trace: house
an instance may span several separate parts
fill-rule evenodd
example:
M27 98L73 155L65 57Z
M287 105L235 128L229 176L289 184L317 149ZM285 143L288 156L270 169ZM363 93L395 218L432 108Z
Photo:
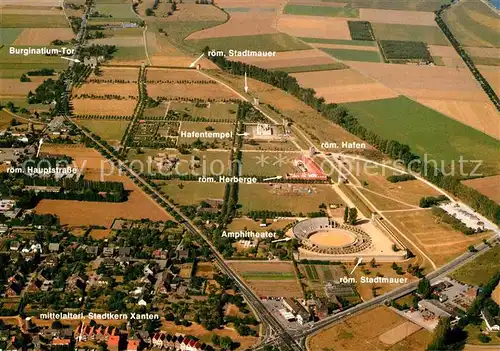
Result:
M97 256L98 254L99 249L98 246L89 246L86 248L86 252L90 255Z
M73 274L67 279L66 283L65 292L77 292L84 291L86 286L85 280L78 275L77 274Z
M301 324L308 321L310 317L309 314L302 305L297 302L293 299L288 297L284 297L286 298L283 298L282 303L286 309L296 315L297 321Z
M103 256L108 257L113 256L114 252L114 248L112 247L104 247L103 250L102 254Z
M131 248L129 247L120 247L118 250L119 253L117 254L121 257L126 257L130 256L131 250Z
M314 302L316 302L316 306L315 308L316 314L319 319L323 319L327 317L328 315L328 309L329 301L325 298L319 298Z
M148 331L142 330L137 332L138 337L141 339L144 344L149 345L151 344L152 340L150 335Z
M139 348L140 344L140 340L138 339L128 339L126 349L126 351L137 351Z
M162 348L163 346L164 341L166 337L165 334L161 333L156 333L153 335L152 342L154 347Z
M58 257L55 255L48 255L44 261L44 264L48 267L56 267L58 264Z
M107 341L108 350L113 351L117 351L119 350L120 342L120 336L118 335L110 335Z
M497 318L494 318L491 314L488 309L484 308L481 311L481 315L483 320L485 321L488 331L492 332L493 331L500 331L500 324Z
M58 252L60 247L59 243L49 243L48 248L49 252L53 253Z
M21 245L22 244L18 241L11 241L9 247L11 251L18 251Z
M160 249L156 250L154 250L152 254L153 258L158 259L167 259L168 257L168 252Z
M445 310L433 300L429 300L425 299L418 302L418 306L420 310L427 310L431 312L435 315L439 317L448 317L448 318L452 317L452 314Z
M177 253L177 258L180 259L187 259L189 256L189 251L187 250L178 250Z
M155 284L155 293L158 294L165 294L170 291L170 283L173 277L173 275L168 271L164 271L161 273L157 274L156 279L157 277L157 280Z

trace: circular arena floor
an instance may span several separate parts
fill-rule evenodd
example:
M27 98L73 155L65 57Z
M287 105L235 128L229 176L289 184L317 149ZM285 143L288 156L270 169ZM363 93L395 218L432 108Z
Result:
M309 239L313 244L320 246L341 247L352 244L357 240L356 236L352 234L345 230L339 229L330 229L323 231L319 231L310 236Z

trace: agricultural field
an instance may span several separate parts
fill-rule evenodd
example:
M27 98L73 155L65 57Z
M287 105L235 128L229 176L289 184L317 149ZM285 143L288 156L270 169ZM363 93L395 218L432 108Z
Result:
M500 171L496 158L499 142L491 137L453 120L435 111L417 103L405 97L398 98L345 104L346 108L358 118L362 125L369 126L376 133L382 137L399 141L409 145L414 152L422 156L427 155L428 160L443 160L447 165L463 156L465 160L475 160L480 159L485 162L478 171L484 174L494 174ZM470 170L472 165L464 164L464 171ZM433 128L429 129L430 124ZM404 114L405 118L401 118Z
M89 76L86 81L88 83L136 83L138 78L139 72L139 67L121 67L119 68L115 67L111 67L101 66L99 69L99 73L97 76L93 71Z
M432 214L431 210L414 210L416 211L392 212L386 212L385 215L393 225L402 232L416 245L433 260L436 265L439 266L445 263L467 251L468 245L474 245L482 241L482 239L491 236L491 233L476 234L468 236L451 228L451 225L443 223L436 222L436 217Z
M386 307L376 307L365 312L358 314L319 332L308 339L308 347L312 350L326 350L330 349L341 350L358 350L360 346L360 342L367 347L371 349L382 350L401 350L416 351L424 349L432 341L432 334L408 321L403 317Z
M431 55L425 43L416 41L406 41L384 40L380 40L380 45L384 56L387 60L395 63L420 62L433 62Z
M290 69L302 69L307 72L308 67L318 67L325 66L324 70L340 68L345 66L337 62L328 55L319 50L299 50L297 51L291 51L277 52L275 57L228 57L230 59L268 69L278 69L284 71L290 72Z
M220 86L219 84L213 81L208 81L202 84L195 82L188 82L176 83L157 83L159 84L151 83L147 84L148 97L156 98L160 97L165 100L187 100L185 101L200 99L198 100L223 101L234 100L239 99L239 96L235 94L230 90Z
M311 49L310 47L289 35L282 33L275 33L271 34L258 34L243 36L232 36L198 39L189 38L187 42L192 46L196 48L200 51L207 46L212 49L223 51L227 53L230 49L243 51L249 49L257 51L278 51L276 52ZM227 33L233 34L233 30Z
M314 291L317 296L326 297L324 289L324 284L329 281L338 280L346 275L346 268L342 265L330 265L326 264L322 265L304 264L299 264L298 267L299 271L303 276L302 282L306 284L311 291Z
M40 13L37 11L36 15L27 15L25 10L19 9L17 14L10 13L6 13L2 12L0 15L0 27L3 28L62 28L69 27L68 21L66 19L62 11L54 11L53 14L48 14Z
M309 44L323 44L350 45L362 47L371 47L377 50L376 46L376 42L372 41L362 40L340 39L329 39L309 37L299 37L299 39Z
M486 284L496 272L500 271L500 246L496 245L491 249L452 273L451 276L456 279L464 283L477 286L481 286Z
M497 176L493 176L468 180L462 181L462 183L470 187L475 189L492 200L500 204L500 175L495 175Z
M78 116L92 115L101 116L132 116L134 110L137 104L137 100L112 100L80 99L73 99L71 102L73 106L73 113Z
M386 9L366 8L361 8L359 11L359 19L363 21L367 21L371 23L400 24L409 25L430 26L434 26L436 25L434 12L430 11L415 11L393 10ZM400 2L404 4L404 1Z
M379 53L375 51L362 50L344 49L322 48L323 51L332 56L340 60L345 61L351 61L372 62L382 62L382 59Z
M29 122L23 118L15 115L4 109L0 111L0 130L4 130L8 128L13 131L27 131L31 122ZM45 125L41 123L32 123L35 130L43 129ZM14 118L18 124L11 126L11 123Z
M9 44L17 46L36 45L50 45L54 40L58 39L64 41L68 41L74 38L75 36L71 28L27 28L22 30L15 40ZM19 30L17 27L15 30Z
M319 211L319 205L323 204L343 204L342 200L329 185L319 184L310 185L294 184L240 184L239 189L239 202L242 206L241 210L244 214L250 211L258 211L264 209L271 211L289 211L295 214L306 214L309 212L315 212Z
M42 152L65 155L72 157L77 165L84 168L84 175L86 179L96 180L121 181L129 192L128 201L120 203L87 202L68 200L42 200L35 208L36 213L42 214L46 213L55 214L60 218L62 224L72 226L82 226L97 225L109 228L115 218L141 219L146 218L156 221L164 221L172 219L169 215L126 176L117 174L109 169L109 161L105 160L96 150L72 146L44 146Z
M195 181L186 181L171 180L167 181L160 181L157 183L162 184L161 188L175 203L179 203L181 205L198 205L203 201L210 199L223 199L225 190L225 184L219 183L208 184Z
M117 21L136 20L138 19L137 15L133 12L131 4L127 2L122 3L118 3L110 1L97 1L96 5L96 9L101 15L110 17L106 19L110 21Z
M316 16L342 17L358 18L359 14L358 9L346 6L342 7L322 6L313 6L303 5L287 4L284 9L283 13L293 15Z
M259 225L263 222L259 221L255 221L249 218L245 217L241 217L239 218L235 218L228 226L228 231L250 230L253 231L261 231L264 229ZM266 231L280 230L288 225L294 222L293 220L281 219L275 222L271 221L265 228Z
M326 39L335 39L350 40L351 38L350 32L348 26L348 18L328 17L300 16L294 15L283 15L279 17L278 25L278 29L283 32L295 37L300 37Z
M84 97L95 96L103 97L107 95L112 95L130 99L136 98L139 94L137 84L131 83L124 84L120 83L102 83L97 84L88 84L86 83L79 87L73 88L73 96L80 96Z
M229 261L229 265L234 269L245 279L256 294L262 297L283 297L302 298L302 292L293 267L292 262L269 262Z
M370 22L366 21L348 21L348 24L352 39L354 40L369 41L374 41L373 31Z
M363 75L356 71L351 69L344 70L324 71L302 73L292 74L302 86L312 88L317 92L317 95L323 97L328 102L342 103L349 102L390 98L399 95L372 79Z
M236 119L238 105L234 103L224 103L220 102L210 103L194 103L179 101L169 101L167 107L169 110L180 114L179 119L180 120L184 118L191 118L198 120L220 122L234 122ZM165 108L161 114L162 117L165 112Z
M130 122L126 120L110 120L88 119L75 119L74 121L78 124L88 129L112 145L118 145L120 142Z
M481 1L469 0L464 0L445 11L443 15L443 19L450 29L455 37L463 46L482 47L500 47L500 18L490 8Z
M459 68L466 67L465 64L454 48L451 46L429 45L427 47L432 57L435 64L437 65L449 67Z
M368 8L388 10L397 10L420 11L428 11L432 12L440 8L441 5L449 3L449 0L422 0L418 1L404 0L400 1L386 0L342 0L338 1L326 0L325 3L334 2L338 2L346 4L346 6L350 6L360 8Z
M396 24L372 23L372 27L377 40L389 40L412 41L419 41L433 45L450 45L447 39L441 31L439 27L435 26L410 25Z

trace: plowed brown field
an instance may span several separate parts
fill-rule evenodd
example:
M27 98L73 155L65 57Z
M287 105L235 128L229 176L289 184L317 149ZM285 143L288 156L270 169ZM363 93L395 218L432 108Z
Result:
M350 32L347 23L347 19L343 18L325 17L307 16L287 15L283 15L279 17L278 28L281 31L293 36L300 37L325 38L328 39L340 39L351 40Z
M70 40L75 37L72 29L68 28L28 28L23 30L13 43L12 45L50 45L52 41L57 39L65 41L66 40Z
M372 79L363 75L356 71L351 69L342 70L309 72L292 74L298 81L302 85L306 87L312 88L316 91L318 96L324 97L327 102L333 102L338 103L391 98L399 95L395 92Z
M155 98L157 97L174 98L195 98L207 100L212 99L218 100L225 99L239 99L239 97L231 91L217 84L179 84L175 83L169 84L147 84L148 95Z
M416 11L388 10L384 9L377 9L361 8L359 10L360 20L367 21L374 23L401 24L431 26L436 26L435 15L433 12Z
M491 199L496 202L500 204L500 175L495 175L497 176L493 176L482 178L474 179L463 181L464 184L475 189Z
M126 116L132 116L135 107L138 101L134 100L107 100L85 99L72 99L71 102L74 108L74 115L103 115Z
M490 84L497 94L497 95L500 94L500 67L494 66L485 66L479 65L475 67L477 67L482 75L485 77L489 84Z
M138 88L137 84L133 83L128 83L124 84L120 83L103 83L95 84L84 84L80 87L75 88L73 91L73 95L87 94L91 94L99 96L103 96L108 94L124 96L126 97L131 96L138 96Z
M277 68L288 67L303 66L327 64L338 62L320 50L299 50L297 51L291 51L277 52L275 57L242 57L228 58L238 61L264 68Z

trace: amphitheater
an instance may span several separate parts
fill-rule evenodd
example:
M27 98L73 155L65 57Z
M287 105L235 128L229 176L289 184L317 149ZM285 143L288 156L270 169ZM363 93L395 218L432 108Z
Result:
M372 238L365 232L357 227L345 224L341 224L327 217L320 217L306 220L299 222L292 230L294 236L300 243L302 248L319 254L340 255L345 255L357 253L372 248Z

